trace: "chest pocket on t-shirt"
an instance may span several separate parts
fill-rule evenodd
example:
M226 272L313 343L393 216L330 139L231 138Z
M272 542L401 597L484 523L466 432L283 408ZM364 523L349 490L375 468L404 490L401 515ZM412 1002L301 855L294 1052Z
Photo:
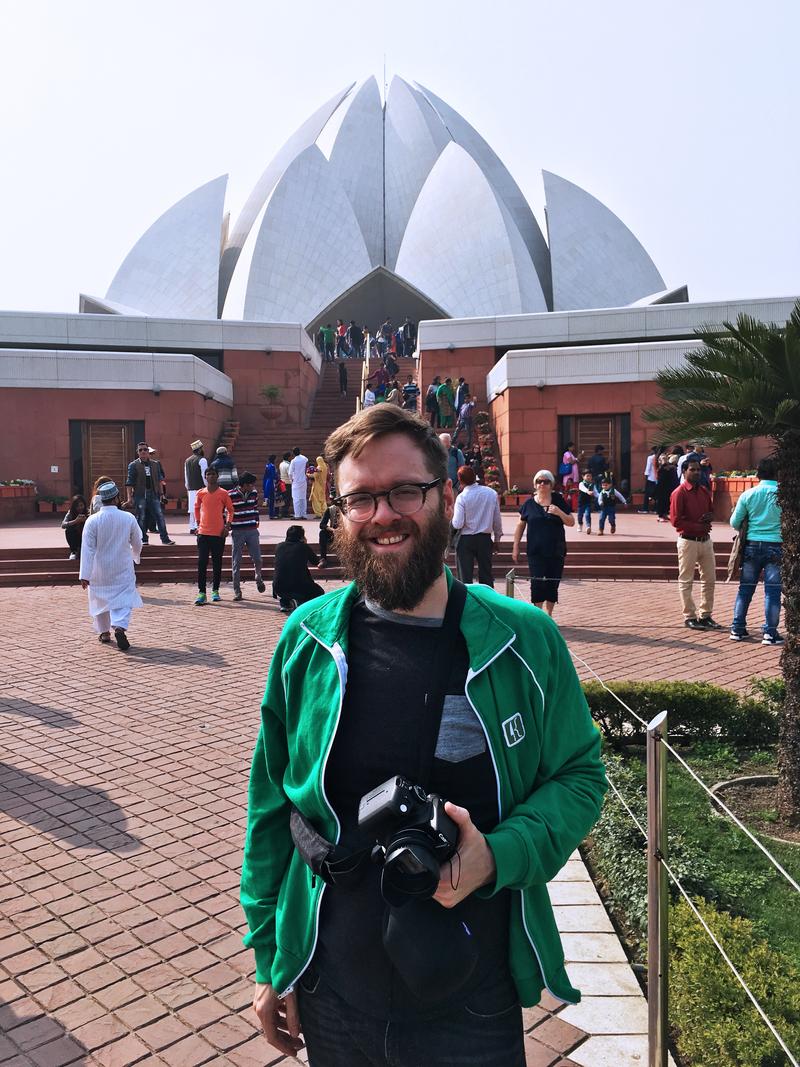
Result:
M448 695L445 699L435 754L435 759L453 763L462 762L482 754L486 749L486 741L481 724L465 695Z

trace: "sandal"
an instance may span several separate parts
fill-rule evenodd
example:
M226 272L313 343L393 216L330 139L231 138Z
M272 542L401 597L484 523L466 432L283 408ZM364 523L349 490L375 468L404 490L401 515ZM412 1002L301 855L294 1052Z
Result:
M98 642L105 644L111 644L111 639L110 632L104 632L98 635Z

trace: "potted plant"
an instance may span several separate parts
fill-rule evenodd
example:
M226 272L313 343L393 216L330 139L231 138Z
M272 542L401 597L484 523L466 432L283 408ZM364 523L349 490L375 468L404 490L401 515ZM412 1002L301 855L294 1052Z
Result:
M281 392L280 387L274 384L268 384L260 388L260 394L266 399L266 406L260 409L261 415L268 421L273 422L278 420L282 415L284 411L284 405L280 402Z

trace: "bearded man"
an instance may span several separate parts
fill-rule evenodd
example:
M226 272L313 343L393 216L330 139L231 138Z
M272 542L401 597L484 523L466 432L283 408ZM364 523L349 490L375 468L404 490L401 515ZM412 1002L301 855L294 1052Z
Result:
M251 778L241 897L256 962L255 1010L270 1045L290 1056L306 1044L311 1067L525 1065L521 1006L536 1005L544 988L572 1004L581 996L569 981L546 887L597 819L605 784L599 740L563 639L545 613L484 586L457 583L443 563L455 501L445 451L429 423L393 405L381 405L358 413L328 438L324 456L335 471L340 516L335 538L336 553L352 582L296 609L284 628L270 666ZM453 843L446 859L430 861L433 824ZM364 814L377 806L386 820L380 834L364 826ZM403 779L421 791L406 794ZM411 810L425 812L410 825Z

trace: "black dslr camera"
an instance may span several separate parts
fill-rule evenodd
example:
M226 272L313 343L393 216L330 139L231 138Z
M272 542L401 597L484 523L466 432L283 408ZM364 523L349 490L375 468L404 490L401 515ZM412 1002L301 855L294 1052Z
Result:
M413 898L429 898L435 893L440 876L440 865L455 853L458 842L458 827L444 811L444 800L435 794L428 795L423 788L397 775L363 797L359 803L358 824L360 829L374 836L378 842L372 852L372 860L382 866L381 891L388 904L398 906Z

